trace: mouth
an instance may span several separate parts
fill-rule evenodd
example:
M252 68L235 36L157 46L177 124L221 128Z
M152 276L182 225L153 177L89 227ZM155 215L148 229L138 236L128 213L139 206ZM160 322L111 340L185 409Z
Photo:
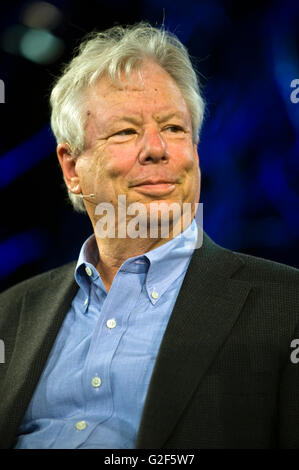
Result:
M143 193L148 195L161 196L169 194L175 190L176 186L174 180L151 179L147 179L140 182L132 186L136 191Z

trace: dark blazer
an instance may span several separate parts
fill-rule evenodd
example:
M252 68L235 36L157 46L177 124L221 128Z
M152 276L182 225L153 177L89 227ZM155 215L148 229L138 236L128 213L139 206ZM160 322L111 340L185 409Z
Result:
M223 249L205 235L203 246L195 250L161 344L149 387L137 440L137 448L204 448L299 448L299 364L294 364L290 359L292 339L299 338L299 270L287 266ZM0 442L2 448L13 447L17 438L18 428L34 391L56 336L78 288L74 280L75 262L25 281L0 295L0 337L5 343L5 364L0 364Z

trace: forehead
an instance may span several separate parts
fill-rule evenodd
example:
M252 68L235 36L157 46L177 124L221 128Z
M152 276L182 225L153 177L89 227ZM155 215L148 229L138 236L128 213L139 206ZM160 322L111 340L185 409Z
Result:
M86 99L88 114L103 120L116 118L124 113L128 113L137 114L141 116L145 114L164 113L179 111L183 114L189 115L188 109L182 94L178 86L172 78L167 72L154 62L148 61L138 70L133 71L128 78L122 73L120 83L115 83L107 76L102 77L95 85L87 90Z

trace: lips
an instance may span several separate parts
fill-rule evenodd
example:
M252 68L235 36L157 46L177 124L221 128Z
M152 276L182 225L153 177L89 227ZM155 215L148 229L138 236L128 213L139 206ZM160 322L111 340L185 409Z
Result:
M148 178L150 179L145 179L138 182L133 185L133 187L136 191L141 192L147 195L156 196L164 196L174 191L175 187L175 180L171 179L162 179Z
M156 185L175 184L176 181L173 178L167 179L162 178L164 179L158 178L160 179L152 178L147 178L149 179L144 179L135 183L134 182L131 186L135 187L147 185Z

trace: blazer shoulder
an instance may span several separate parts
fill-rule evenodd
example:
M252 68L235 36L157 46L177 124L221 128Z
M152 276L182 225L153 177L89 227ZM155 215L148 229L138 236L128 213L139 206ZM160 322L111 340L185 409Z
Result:
M204 232L203 237L203 243L199 250L196 250L194 258L197 261L196 268L212 272L214 275L219 274L223 277L230 277L243 281L263 283L297 284L298 288L299 276L299 269L291 266L274 261L232 250L217 244Z
M0 298L1 300L0 305L4 305L7 301L11 302L13 299L17 300L24 296L28 291L33 290L39 289L46 288L50 280L52 280L56 278L67 279L74 276L76 261L72 261L62 266L49 270L45 272L32 277L21 282L7 289L0 294Z
M291 284L299 284L299 269L285 264L255 256L246 254L239 252L232 251L233 255L238 257L242 263L242 267L238 274L240 276L249 280L253 280L267 282Z

